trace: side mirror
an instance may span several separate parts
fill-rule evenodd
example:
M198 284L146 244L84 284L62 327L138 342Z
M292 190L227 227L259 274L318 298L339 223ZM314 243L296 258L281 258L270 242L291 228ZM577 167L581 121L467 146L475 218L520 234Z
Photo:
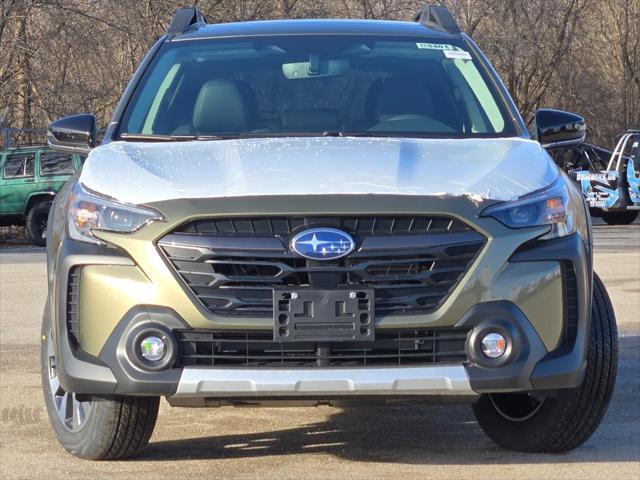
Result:
M47 136L49 146L58 151L62 152L87 154L90 150L96 146L96 139L97 133L96 120L93 115L85 113L64 117L50 123L48 127Z
M550 109L541 109L536 112L535 119L535 124L537 139L545 149L552 149L570 147L578 145L584 142L586 134L586 127L584 118L576 114L568 112Z

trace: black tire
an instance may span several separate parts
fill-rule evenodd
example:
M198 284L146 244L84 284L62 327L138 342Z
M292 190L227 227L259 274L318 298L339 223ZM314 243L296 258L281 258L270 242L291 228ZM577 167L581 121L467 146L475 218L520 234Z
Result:
M46 230L49 211L53 202L47 201L36 203L29 211L26 218L26 225L28 234L30 241L36 245L41 247L46 245L46 237L43 235Z
M67 451L80 458L96 460L112 460L133 457L148 443L154 428L159 407L159 397L95 396L82 396L65 392L61 387L57 387L55 401L52 392L52 374L55 370L55 358L50 337L50 323L45 309L42 328L41 357L42 384L46 409L55 435L60 443ZM75 419L83 418L83 422L70 421L70 424L63 422L59 413L67 416L69 409L58 409L58 398L61 402L66 394L65 406L71 399L71 416ZM75 409L76 400L83 407ZM76 413L81 409L83 414Z
M601 217L607 224L612 225L628 225L634 222L638 215L638 211L628 210L629 211L613 212L603 212Z
M526 394L484 394L473 406L473 410L482 429L495 443L508 450L536 453L565 452L578 447L591 437L604 417L614 389L618 360L618 343L615 316L610 299L600 278L594 274L594 288L585 380L580 387L559 392L558 396L550 397L539 401Z

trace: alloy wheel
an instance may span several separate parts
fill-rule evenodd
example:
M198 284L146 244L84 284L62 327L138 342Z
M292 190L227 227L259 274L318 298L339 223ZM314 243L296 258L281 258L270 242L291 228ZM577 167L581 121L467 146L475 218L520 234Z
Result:
M59 379L56 359L53 350L53 344L50 335L47 343L48 357L48 372L50 391L57 414L60 421L65 428L71 432L78 432L85 426L92 410L92 403L89 396L65 391L60 384Z

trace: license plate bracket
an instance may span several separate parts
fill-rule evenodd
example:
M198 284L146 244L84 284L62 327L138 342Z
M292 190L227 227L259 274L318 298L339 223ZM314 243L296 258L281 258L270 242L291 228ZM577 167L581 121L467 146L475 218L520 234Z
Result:
M375 340L374 315L374 289L323 290L315 289L273 289L274 320L273 339L278 342L329 342L352 341L371 341Z

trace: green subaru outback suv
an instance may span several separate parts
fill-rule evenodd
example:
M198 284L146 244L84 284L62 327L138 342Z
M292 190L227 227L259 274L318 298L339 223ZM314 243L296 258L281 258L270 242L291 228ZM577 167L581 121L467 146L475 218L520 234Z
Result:
M57 152L48 147L38 146L33 146L4 150L0 150L0 226L17 225L26 225L30 240L37 245L44 246L46 239L46 231L48 214L53 200L56 194L75 171L79 170L82 164L82 155Z
M427 7L411 22L336 20L273 21L207 25L197 9L180 9L168 30L146 56L123 96L100 146L96 146L95 117L85 114L60 119L49 126L49 143L60 151L90 153L80 174L55 199L48 236L48 298L42 323L42 387L52 428L62 445L75 455L98 460L133 456L151 437L162 396L175 406L261 405L274 402L309 405L408 400L469 402L487 436L509 450L558 453L585 443L603 418L615 384L617 360L616 323L606 290L592 269L592 239L587 208L580 192L552 160L546 150L580 144L586 134L582 117L554 110L537 111L535 136L530 135L508 92L483 54L443 7Z

